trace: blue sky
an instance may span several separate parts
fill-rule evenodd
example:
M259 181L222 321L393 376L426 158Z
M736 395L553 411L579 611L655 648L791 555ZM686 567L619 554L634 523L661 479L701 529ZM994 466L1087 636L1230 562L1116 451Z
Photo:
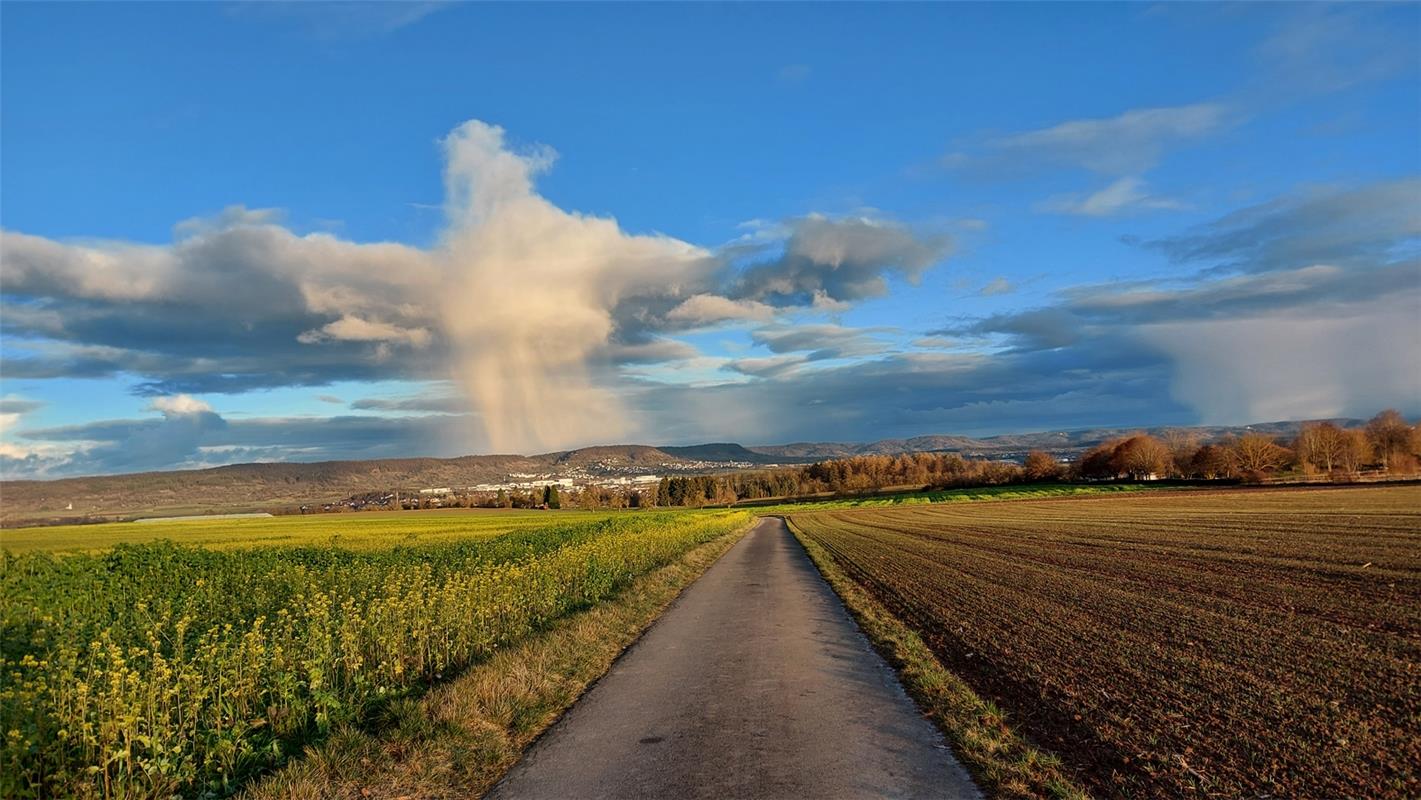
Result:
M1421 413L1421 196L1421 9L1414 5L1012 4L815 5L5 4L0 209L0 461L7 476L42 476L267 460L548 450L595 442L792 441L1366 415L1389 405Z

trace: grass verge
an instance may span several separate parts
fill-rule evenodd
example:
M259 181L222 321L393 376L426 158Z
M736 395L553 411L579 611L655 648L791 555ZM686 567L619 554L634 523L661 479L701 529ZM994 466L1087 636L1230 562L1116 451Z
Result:
M895 667L905 688L953 745L953 750L989 796L1015 798L1056 798L1060 800L1087 800L1090 796L1072 780L1058 758L1040 749L1012 730L1003 712L992 703L981 698L972 688L941 664L921 638L858 585L833 560L825 550L786 519L786 523L877 650Z
M674 562L637 578L613 598L557 622L543 632L495 656L420 697L394 702L376 723L366 729L349 726L338 729L322 744L309 748L303 758L262 779L241 795L249 800L367 799L416 800L420 798L479 797L489 790L518 759L525 748L585 691L676 597L749 530L754 523L693 549Z

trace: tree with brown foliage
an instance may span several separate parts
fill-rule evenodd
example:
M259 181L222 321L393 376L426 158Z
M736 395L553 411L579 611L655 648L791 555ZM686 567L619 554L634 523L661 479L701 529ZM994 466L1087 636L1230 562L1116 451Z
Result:
M1205 444L1196 450L1190 462L1189 469L1191 477L1209 480L1232 478L1235 474L1233 458L1228 448L1217 444Z
M1055 458L1045 452L1037 450L1029 452L1026 457L1023 467L1027 480L1036 482L1045 481L1052 481L1058 479L1061 473L1061 466Z
M1117 477L1119 473L1114 463L1115 450L1121 440L1112 440L1100 444L1088 450L1078 458L1074 465L1073 471L1077 477L1087 479L1112 479Z
M1171 462L1169 448L1158 438L1145 434L1138 434L1127 438L1117 445L1112 456L1111 462L1117 473L1127 474L1134 479L1151 479L1168 474Z
M1239 471L1247 475L1257 476L1280 469L1288 464L1293 454L1289 450L1277 444L1272 437L1257 433L1248 433L1237 439L1231 448L1234 461Z

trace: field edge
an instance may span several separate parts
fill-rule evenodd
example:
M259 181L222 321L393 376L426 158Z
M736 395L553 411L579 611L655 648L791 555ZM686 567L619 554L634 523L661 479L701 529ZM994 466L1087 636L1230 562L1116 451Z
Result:
M550 627L422 695L395 703L374 731L346 725L323 742L307 749L300 758L255 781L239 794L245 800L275 800L400 798L483 797L518 761L527 749L589 690L691 584L758 523L758 517L730 532L696 547L669 563L637 578L608 600L556 621Z
M1012 798L1052 798L1058 800L1089 800L1090 795L1070 777L1057 757L1035 745L1010 728L1003 712L990 702L982 699L965 681L942 665L917 633L890 612L842 570L825 549L797 527L791 517L785 516L786 525L808 554L812 562L849 611L872 645L893 667L906 691L952 744L953 752L990 796Z

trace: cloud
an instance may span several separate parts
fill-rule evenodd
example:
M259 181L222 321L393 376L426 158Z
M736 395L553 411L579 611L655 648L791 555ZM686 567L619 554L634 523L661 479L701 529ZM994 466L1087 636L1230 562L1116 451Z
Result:
M790 362L739 363L737 371L765 376L751 381L690 389L665 384L649 386L635 398L633 407L652 422L660 442L708 441L733 430L740 441L759 443L794 441L859 441L936 432L982 433L1118 425L1121 418L1180 425L1193 420L1192 411L1168 395L1169 371L1155 353L1123 343L1107 352L1027 354L1005 358L967 353L902 353L814 369L795 370Z
M467 450L550 450L635 434L637 420L625 412L618 387L624 368L700 359L696 348L665 335L731 321L771 322L779 314L840 312L856 301L886 293L889 279L916 280L950 251L952 240L881 218L804 216L765 226L754 237L714 251L673 238L625 232L615 220L559 209L536 191L536 178L553 166L558 155L547 146L515 146L500 127L470 120L443 139L446 224L436 244L426 249L388 242L360 243L323 232L300 235L283 226L279 211L238 206L178 223L168 245L109 241L61 242L13 231L0 232L0 253L5 265L0 331L7 338L2 368L8 378L134 377L139 395L216 394L285 386L322 386L338 381L455 380L468 396L467 431L455 437Z
M808 358L804 355L796 353L759 358L744 358L731 360L724 365L724 369L746 375L757 377L772 377L786 373L807 362Z
M257 461L315 461L408 456L411 452L439 456L461 455L449 436L465 423L460 415L298 417L228 420L213 412L202 410L182 413L165 412L161 418L118 419L20 432L17 445L0 444L0 475L7 479L23 477L54 477L136 471L196 468Z
M1064 194L1050 198L1038 205L1038 210L1064 214L1101 217L1152 210L1177 210L1186 207L1180 201L1150 194L1144 188L1143 179L1128 176L1117 179L1105 187L1091 194Z
M16 465L25 474L33 473L56 458L62 458L67 449L53 443L18 442L12 436L19 428L25 416L44 406L42 402L11 394L0 397L0 475L4 474L5 465Z
M777 354L807 352L807 360L814 361L881 354L889 349L889 344L873 334L892 332L890 328L853 328L830 324L785 325L777 324L753 330L751 334L752 341Z
M425 328L405 328L385 322L362 319L355 316L346 315L317 329L303 332L296 338L299 342L310 344L333 341L401 343L418 348L428 345L432 338L430 331Z
M1056 304L996 315L944 329L937 334L995 337L1001 350L994 357L1007 362L1031 360L1047 369L1099 369L1102 355L1130 353L1138 369L1169 377L1168 395L1209 423L1241 423L1271 419L1369 415L1381 407L1398 406L1414 413L1421 402L1421 325L1421 255L1416 251L1416 200L1405 181L1326 191L1306 191L1232 213L1177 237L1145 243L1171 254L1180 264L1197 263L1204 269L1175 279L1077 287L1061 292Z
M446 395L392 398L360 398L349 404L353 410L421 412L432 412L458 414L467 413L469 404L466 398Z
M980 291L979 294L985 297L997 296L1011 293L1015 291L1014 285L1004 277L999 276L986 284Z
M150 401L148 409L162 412L165 416L176 415L191 415L209 413L213 413L212 407L206 402L185 394L154 398Z
M435 350L381 364L393 345L396 355L425 341L417 332L391 342L358 335L360 326L415 332L433 325L428 288L439 282L434 263L424 251L392 243L358 244L320 233L299 236L273 223L271 215L233 207L206 221L181 224L182 236L170 245L141 245L112 241L63 243L11 231L0 232L0 253L6 269L0 331L8 338L4 364L8 377L102 377L126 373L145 377L143 391L154 394L225 392L289 385L313 385L386 376L416 377L439 373L443 364Z
M454 373L479 410L484 442L497 451L548 449L618 437L629 431L614 394L594 376L592 363L623 330L619 314L628 308L644 310L662 303L680 304L681 297L707 285L718 266L708 251L666 236L627 234L614 221L561 210L533 191L533 176L549 167L554 155L544 147L517 153L506 145L502 128L470 121L446 137L446 210L450 222L437 255L449 278L438 305L443 329L453 351ZM631 321L645 323L634 312L626 312Z
M15 415L22 415L41 408L44 404L43 402L12 395L0 396L0 414Z
M699 351L693 346L679 340L659 337L653 337L635 342L610 342L601 348L594 357L608 364L622 365L653 364L694 359L700 356Z
M344 405L345 401L341 398L337 396L326 394L316 395L316 399L325 403L339 405Z
M867 218L833 219L815 214L786 222L789 236L779 257L753 264L741 272L728 295L734 298L755 300L777 306L806 306L821 303L851 302L887 294L889 276L915 283L925 270L949 256L954 242L946 234L924 235L889 221Z
M1013 134L987 138L971 153L954 153L944 158L945 165L955 168L969 167L994 170L1050 166L1057 167L1078 167L1109 175L1137 175L1156 165L1163 154L1173 149L1199 141L1230 125L1229 111L1223 104L1199 103L1190 105L1129 110L1112 117L1070 120L1050 127Z
M1305 307L1238 319L1164 323L1142 327L1141 335L1171 357L1174 373L1172 396L1199 412L1202 421L1223 423L1250 420L1301 419L1369 415L1385 405L1408 405L1413 412L1421 392L1421 330L1417 324L1421 293L1413 290L1355 307Z
M774 307L756 300L735 300L714 294L698 294L688 298L667 313L666 320L675 323L684 323L688 328L701 327L729 321L767 321L775 315Z
M1297 95L1336 92L1364 83L1387 78L1414 69L1418 52L1414 28L1414 17L1405 24L1398 25L1386 18L1386 12L1373 9L1311 4L1296 6L1255 50L1261 69L1256 91Z
M1421 178L1415 177L1348 188L1316 188L1242 209L1178 235L1150 240L1145 243L1179 263L1203 262L1227 269L1253 271L1298 268L1317 264L1366 265L1415 255L1421 251Z

